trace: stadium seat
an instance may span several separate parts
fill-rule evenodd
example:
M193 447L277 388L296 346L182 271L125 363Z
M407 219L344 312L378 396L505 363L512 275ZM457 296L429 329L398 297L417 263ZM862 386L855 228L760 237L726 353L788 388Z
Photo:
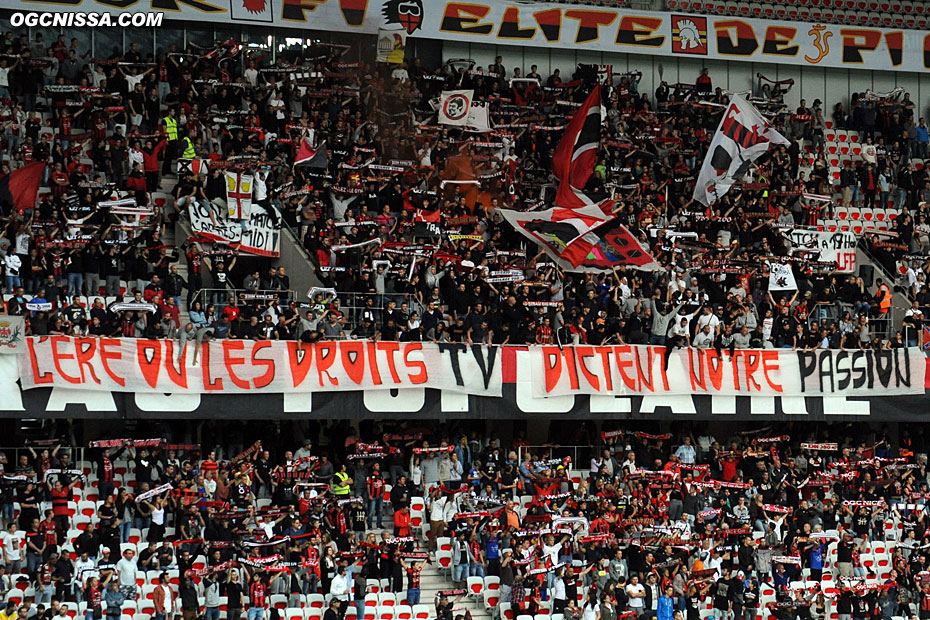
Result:
M450 569L452 565L452 555L451 551L436 550L436 559L438 566L444 569Z

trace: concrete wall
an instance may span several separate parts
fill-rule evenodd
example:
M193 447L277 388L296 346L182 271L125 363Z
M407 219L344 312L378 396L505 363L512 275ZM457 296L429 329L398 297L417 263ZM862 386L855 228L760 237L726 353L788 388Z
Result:
M919 115L926 115L930 102L930 74L882 71L829 69L772 64L617 53L606 53L560 49L551 50L534 47L499 46L445 41L431 43L442 46L442 58L473 58L480 66L487 67L497 55L503 56L503 62L510 76L514 67L520 67L525 75L535 63L540 74L546 79L558 67L564 80L571 75L577 63L612 64L615 71L623 72L637 70L643 73L639 92L652 94L662 79L671 84L678 82L693 83L703 67L707 67L714 85L733 91L743 91L755 85L756 74L761 73L771 80L795 79L795 85L785 100L789 107L796 107L803 95L810 105L817 97L824 102L825 112L829 113L836 102L841 101L847 106L851 92L862 92L870 88L879 93L903 86L918 105ZM417 40L419 47L427 42Z

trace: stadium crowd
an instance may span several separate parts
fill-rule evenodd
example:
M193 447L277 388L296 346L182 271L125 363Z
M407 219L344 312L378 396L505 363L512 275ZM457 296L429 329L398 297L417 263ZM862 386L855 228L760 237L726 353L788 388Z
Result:
M257 424L247 436L236 422L210 435L229 444L170 444L164 438L98 439L81 448L62 448L56 440L31 441L3 464L0 588L6 618L124 617L242 618L260 620L315 606L325 619L380 617L383 605L397 617L454 618L483 606L500 618L561 614L563 618L704 619L923 618L930 606L926 505L929 498L926 456L912 450L923 441L919 428L894 440L861 426L794 429L789 437L770 427L716 437L706 426L653 434L586 423L550 432L564 442L532 447L520 433L513 439L437 425L385 426L365 422L361 431L343 423L314 424L304 441ZM421 575L428 566L443 573L434 601L421 600ZM244 447L242 436L263 438Z
M3 205L5 312L29 316L29 333L180 337L189 329L216 337L270 339L366 338L501 343L628 342L722 347L869 348L916 345L930 296L926 281L930 243L930 170L913 168L911 158L927 156L927 126L907 94L852 94L847 111L840 102L827 120L820 100L790 110L782 103L790 83L759 84L754 102L792 142L773 150L750 170L752 178L706 209L691 199L693 183L727 98L705 69L693 84L662 84L653 92L639 92L639 73L616 74L611 67L579 66L572 76L509 68L502 57L486 68L461 59L436 67L351 62L348 46L313 44L276 53L223 40L142 55L136 45L96 60L77 42L6 33L0 40L3 175L32 161L48 161L44 191L35 209ZM619 265L611 271L573 273L560 268L503 220L497 209L536 210L552 205L556 187L551 174L552 152L571 113L598 82L604 86L606 114L596 165L585 192L614 198L613 213L665 269L647 273ZM253 174L252 200L278 225L287 224L312 255L322 285L310 301L292 291L283 270L244 259L245 253L198 237L166 247L163 232L197 208L216 224L228 220L225 171ZM895 282L886 276L873 284L820 259L819 250L793 245L788 233L839 206L876 204L901 210L886 235L869 235L868 246L889 269L908 259L907 287L915 303L901 324L888 324ZM491 132L475 132L437 124L434 107L442 89L473 89L476 102L487 102ZM834 177L824 139L827 122L863 133L863 153ZM770 294L768 260L791 264L799 289ZM136 222L100 202L124 198L153 211ZM207 161L208 173L187 165L177 178L178 160ZM154 199L160 189L173 197L163 204ZM187 261L187 279L176 272L179 261ZM809 195L830 197L826 203L806 200ZM250 220L231 221L246 230Z

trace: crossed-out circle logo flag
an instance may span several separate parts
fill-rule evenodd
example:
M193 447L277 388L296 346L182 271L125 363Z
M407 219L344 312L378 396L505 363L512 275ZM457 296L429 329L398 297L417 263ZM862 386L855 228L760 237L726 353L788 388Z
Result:
M468 120L474 93L474 90L456 90L452 91L442 91L439 108L439 123L444 124L458 126L465 126Z

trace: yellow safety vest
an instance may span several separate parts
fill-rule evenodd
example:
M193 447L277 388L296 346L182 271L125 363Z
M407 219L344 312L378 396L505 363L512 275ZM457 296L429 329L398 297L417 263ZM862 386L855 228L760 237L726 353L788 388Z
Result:
M165 124L167 136L169 141L176 141L178 137L177 124L177 120L167 115L163 120Z
M185 137L183 140L185 144L185 148L181 157L185 159L192 159L196 157L196 152L193 144L189 137Z
M344 472L337 472L335 476L337 480L333 487L334 494L340 496L349 495L351 491L350 487L346 483L349 478L348 474Z

